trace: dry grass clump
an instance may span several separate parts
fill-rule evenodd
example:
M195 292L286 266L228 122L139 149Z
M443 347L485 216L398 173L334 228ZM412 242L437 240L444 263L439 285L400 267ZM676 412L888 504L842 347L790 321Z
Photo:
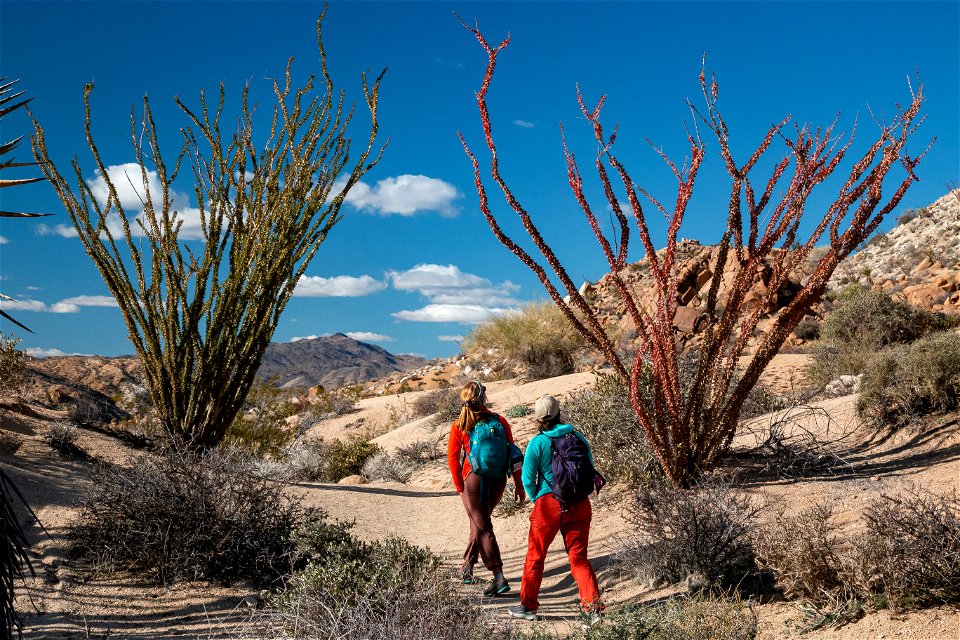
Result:
M74 555L93 572L134 571L166 584L181 579L239 580L248 578L268 585L290 571L293 546L289 534L303 515L297 503L285 496L280 485L257 476L255 460L235 450L214 450L203 455L173 447L159 455L139 455L121 466L99 465L95 470L92 484L69 535Z
M807 377L816 384L825 384L843 375L855 375L863 372L878 350L886 345L909 343L927 334L945 330L956 324L954 320L941 313L932 312L892 299L883 292L867 290L857 286L852 286L839 293L836 299L837 305L822 324L820 340L812 349L813 360L807 372Z
M401 539L389 539L383 542L365 543L356 539L341 525L339 529L329 526L300 533L300 549L307 552L309 562L304 570L294 576L279 595L271 601L261 620L272 632L269 637L296 639L331 638L353 639L386 638L401 640L478 640L491 638L491 630L476 598L462 594L441 567L440 558Z
M731 484L720 480L709 480L687 491L662 482L639 488L627 508L626 519L639 536L624 545L618 554L620 563L639 577L657 583L673 583L687 581L691 591L709 587L729 588L738 585L755 572L754 554L751 539L751 529L761 509Z
M416 470L426 464L443 456L445 454L436 440L419 440L397 448L391 453L381 451L369 458L364 465L362 473L366 478L373 480L386 480L406 483Z
M308 401L311 414L318 420L322 420L341 416L355 411L358 403L363 394L362 386L354 385L331 390L321 389Z
M549 302L532 303L519 310L505 313L477 326L466 338L462 347L465 352L480 350L495 349L508 360L525 368L527 376L533 380L550 378L574 372L577 355L586 347L585 341L556 306Z
M70 457L85 457L86 453L77 445L77 440L79 436L79 429L74 425L68 422L57 421L50 424L47 430L44 438L48 445L62 455Z
M598 373L593 388L573 394L565 404L563 417L584 434L591 446L594 456L604 475L611 480L619 480L632 484L647 483L654 477L659 476L659 466L630 402L628 391L622 382L613 374Z
M960 335L946 332L928 336L908 345L886 350L875 357L864 372L857 412L864 418L878 425L901 426L920 416L935 412L952 410L960 406Z

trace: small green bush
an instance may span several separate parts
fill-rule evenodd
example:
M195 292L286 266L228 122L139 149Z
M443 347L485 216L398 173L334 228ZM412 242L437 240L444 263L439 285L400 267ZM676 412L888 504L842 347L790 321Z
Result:
M261 457L266 456L277 458L296 436L294 430L288 427L284 420L297 413L301 406L292 400L292 394L269 381L253 384L246 399L243 411L238 414L228 429L223 441L225 445L239 448Z
M354 411L363 395L363 388L359 384L328 391L322 388L309 402L309 411L318 420L322 420L345 415Z
M807 341L819 339L821 335L821 323L811 318L804 318L795 328L793 332L797 338Z
M505 417L513 419L527 416L533 413L533 409L526 405L521 404L510 407L505 413Z
M563 409L564 418L584 434L591 446L596 464L608 480L619 480L632 484L647 482L653 477L659 475L659 466L630 402L628 390L614 374L598 373L594 387L572 395Z
M856 375L864 371L867 365L880 348L888 345L911 342L930 333L946 330L955 324L954 320L941 313L935 313L893 300L884 293L853 286L842 291L836 297L837 305L822 324L820 341L811 350L813 360L807 372L808 378L816 384L825 384L843 375Z
M327 464L322 481L336 482L348 476L360 474L366 461L372 456L381 451L379 446L364 438L355 437L347 440L338 440L328 443L326 452Z
M885 350L874 358L864 372L858 404L858 413L873 424L899 426L907 423L917 416L933 412L954 410L960 405L960 336L953 333L940 333L923 338L911 344Z
M585 340L572 326L560 310L551 301L531 304L517 311L506 313L479 325L468 335L463 344L464 352L480 350L496 349L508 360L524 367L530 379L543 379L575 372L576 357L586 346Z
M761 509L727 482L714 480L686 490L664 483L641 487L635 492L633 501L627 506L626 519L638 536L619 551L619 563L642 579L663 583L674 583L686 580L692 590L716 586L726 588L738 585L754 573L755 564L750 532Z
M20 339L13 336L7 337L0 333L0 391L5 391L16 388L24 380L25 366L29 358L25 353L17 349Z

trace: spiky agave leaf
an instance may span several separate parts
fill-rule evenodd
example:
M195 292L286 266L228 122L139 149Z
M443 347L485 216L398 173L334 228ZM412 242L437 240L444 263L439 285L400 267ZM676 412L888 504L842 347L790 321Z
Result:
M0 533L3 543L0 547L0 599L0 640L13 640L15 631L21 636L21 623L14 609L14 581L26 579L27 574L35 575L29 556L29 544L14 508L16 501L22 503L29 514L35 518L35 515L9 477L0 468Z
M23 95L25 91L13 91L17 80L8 81L8 77L0 77L0 118L26 106L32 98L28 98L17 101ZM0 171L11 168L32 166L37 163L30 163L16 162L14 158L7 158L17 147L23 139L23 135L9 142L0 143ZM0 188L15 187L46 180L42 177L34 177L30 178L0 179ZM0 210L0 217L21 218L43 217L52 214L41 214ZM10 321L19 327L31 332L29 328L13 318L0 308L0 316ZM9 298L0 294L5 300Z

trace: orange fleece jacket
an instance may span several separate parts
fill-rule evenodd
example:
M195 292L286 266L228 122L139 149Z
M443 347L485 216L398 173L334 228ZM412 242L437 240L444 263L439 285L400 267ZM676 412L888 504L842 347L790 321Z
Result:
M471 471L469 460L470 436L469 432L461 432L455 421L452 425L448 445L448 463L457 492L462 493L464 489L464 479ZM497 415L499 422L503 425L506 438L509 443L514 443L511 427L503 416ZM518 469L512 474L516 487L522 487L522 469Z

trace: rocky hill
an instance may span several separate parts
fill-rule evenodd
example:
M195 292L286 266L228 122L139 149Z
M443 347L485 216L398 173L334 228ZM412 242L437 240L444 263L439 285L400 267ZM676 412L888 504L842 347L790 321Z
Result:
M261 380L275 379L277 384L283 386L313 386L320 385L331 388L382 378L394 372L410 370L425 365L428 360L412 355L395 355L377 346L355 340L343 334L339 333L329 336L286 343L271 343L264 356L258 375Z
M900 217L899 224L887 233L876 235L865 247L842 263L835 273L830 285L837 287L852 283L860 283L899 297L914 305L937 311L960 314L960 189L945 195L927 207L909 212Z

